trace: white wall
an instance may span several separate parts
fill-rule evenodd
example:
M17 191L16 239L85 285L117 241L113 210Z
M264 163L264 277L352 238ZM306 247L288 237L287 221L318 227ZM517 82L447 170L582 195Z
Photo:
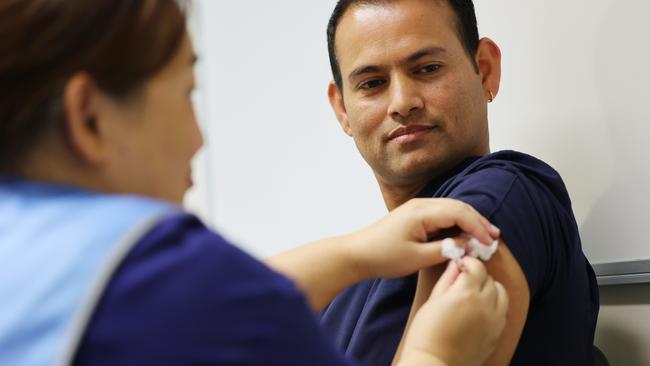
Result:
M324 30L335 0L232 1L204 0L195 2L198 11L201 88L198 97L207 140L205 152L197 161L198 184L189 201L209 222L256 255L265 256L322 236L339 234L367 224L386 213L370 170L359 156L351 140L340 131L326 101L326 85L330 77ZM493 38L503 49L503 83L496 102L490 105L492 148L522 150L546 160L562 174L570 192L588 256L594 262L650 257L650 247L643 241L645 224L650 221L650 165L645 161L650 117L650 47L646 17L650 12L650 2L642 0L550 0L546 1L476 0L480 34ZM614 365L650 365L650 285L600 289L603 297L597 340Z
M633 285L601 287L601 306L595 342L604 352L613 366L646 366L650 364L650 285L645 284L641 285Z
M335 1L258 1L232 2L205 0L197 2L202 39L199 44L203 82L200 87L203 104L207 157L209 170L200 184L209 186L208 220L229 237L259 256L265 256L321 237L340 234L371 223L386 212L372 174L358 155L351 139L341 132L326 99L326 87L330 78L325 39L326 23ZM200 204L195 195L194 204Z

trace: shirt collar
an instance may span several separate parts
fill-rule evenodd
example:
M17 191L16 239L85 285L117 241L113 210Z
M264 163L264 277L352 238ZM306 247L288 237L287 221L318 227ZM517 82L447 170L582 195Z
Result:
M444 173L433 179L415 196L421 198L433 197L434 195L443 184L453 177L459 174L469 166L476 161L482 157L479 156L473 156L464 160L460 163L455 166Z

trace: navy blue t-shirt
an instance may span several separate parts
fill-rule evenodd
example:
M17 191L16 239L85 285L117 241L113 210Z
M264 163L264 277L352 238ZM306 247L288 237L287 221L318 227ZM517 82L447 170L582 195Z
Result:
M221 237L205 228L195 217L183 214L166 220L143 237L132 250L118 269L102 296L83 338L75 359L74 365L283 365L346 365L350 362L337 352L318 325L316 316L310 310L304 297L290 281L228 243Z
M445 175L433 181L420 192L419 197L447 197L467 202L501 229L503 239L523 270L530 290L530 304L527 319L511 365L593 365L593 340L599 305L597 284L592 268L584 256L568 193L558 173L545 163L531 156L511 151L502 151L483 157L469 159ZM321 313L321 322L340 349L364 365L373 366L390 365L407 321L417 282L416 275L392 280L381 279L366 281L344 291Z

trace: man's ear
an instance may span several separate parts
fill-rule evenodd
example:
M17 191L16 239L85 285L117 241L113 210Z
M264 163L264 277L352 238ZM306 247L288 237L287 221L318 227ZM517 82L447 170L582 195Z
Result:
M491 91L493 97L497 95L500 87L501 71L501 51L495 42L488 38L484 38L480 40L477 52L476 59L482 83L486 98L487 99L491 98L490 93Z
M85 73L79 73L70 78L65 86L63 96L64 118L64 130L66 140L75 155L84 162L92 164L101 164L107 157L107 146L105 134L100 125L99 116L99 108L103 94L91 77Z
M335 113L340 125L343 130L347 135L352 136L352 133L348 119L347 112L345 107L342 93L339 89L333 79L328 86L328 96L330 104Z

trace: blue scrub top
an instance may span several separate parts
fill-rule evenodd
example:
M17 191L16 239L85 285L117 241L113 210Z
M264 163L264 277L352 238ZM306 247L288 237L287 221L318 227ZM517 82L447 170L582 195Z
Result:
M337 352L318 326L316 316L308 307L306 300L292 282L230 244L220 236L209 230L197 219L191 215L183 214L164 220L147 234L136 244L118 269L102 296L83 338L75 359L74 365L279 365L348 365L349 361Z
M583 253L576 223L568 194L559 174L545 163L531 156L512 151L503 151L483 157L468 159L445 175L434 180L420 192L419 197L448 197L463 201L471 205L501 229L503 239L523 270L530 289L530 305L526 324L510 365L594 365L593 340L599 306L598 289L594 273ZM417 281L417 274L393 280L374 280L366 281L348 289L338 296L321 314L321 322L340 350L367 366L390 365L407 321Z

